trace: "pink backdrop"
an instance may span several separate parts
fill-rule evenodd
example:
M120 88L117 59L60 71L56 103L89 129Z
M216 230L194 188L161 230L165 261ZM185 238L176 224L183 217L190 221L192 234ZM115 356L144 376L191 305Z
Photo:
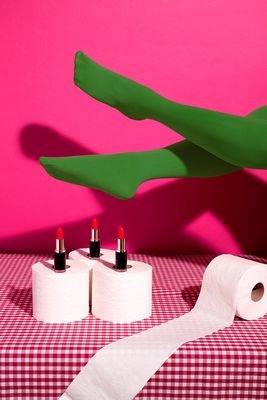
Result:
M152 0L41 0L13 1L0 2L1 74L1 145L0 246L2 251L53 251L55 227L60 224L65 228L67 250L87 244L89 220L94 216L100 219L103 244L114 247L116 227L119 223L125 225L130 250L139 252L184 253L225 252L267 252L267 173L263 171L245 171L218 179L162 180L143 184L135 198L127 201L116 200L100 192L54 180L43 171L37 161L40 155L66 155L145 150L167 145L177 140L177 134L153 121L136 122L128 119L116 111L88 97L73 84L73 61L76 50L82 50L100 63L153 88L162 94L179 102L244 116L255 108L267 104L267 51L267 2L263 0L178 0L174 1Z

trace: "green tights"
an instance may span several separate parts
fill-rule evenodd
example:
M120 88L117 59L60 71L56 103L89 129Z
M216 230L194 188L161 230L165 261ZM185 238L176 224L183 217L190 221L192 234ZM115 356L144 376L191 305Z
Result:
M102 190L118 198L125 199L132 197L141 183L150 179L174 177L210 177L228 174L244 167L249 168L267 168L267 107L260 108L245 117L241 117L179 104L165 98L148 88L113 72L95 63L82 52L77 52L75 60L75 74L74 79L77 86L92 97L115 108L128 117L136 120L151 119L162 123L182 135L187 139L173 144L164 148L142 152L133 152L105 155L97 155L62 157L41 157L40 162L49 174L55 178L65 181Z

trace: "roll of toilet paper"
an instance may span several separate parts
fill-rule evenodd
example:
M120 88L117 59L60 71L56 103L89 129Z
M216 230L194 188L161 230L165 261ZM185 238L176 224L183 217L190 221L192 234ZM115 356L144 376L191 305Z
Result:
M152 308L152 267L142 262L134 261L128 261L128 268L124 271L119 271L114 269L114 260L105 261L103 260L93 266L92 310L93 315L100 319L116 323L128 323L150 317Z
M90 270L89 275L89 304L90 310L92 307L92 292L93 278L92 269L95 264L100 260L106 260L110 259L115 258L115 252L112 250L106 249L102 249L101 247L100 257L99 259L91 258L87 255L89 255L89 248L81 248L73 251L69 253L69 259L76 260L80 260L85 261L88 266Z
M64 273L56 273L53 269L53 260L42 262L38 262L32 266L32 288L33 310L33 315L37 320L49 323L65 323L79 320L87 316L89 311L89 272L90 268L82 261L67 260L68 267Z
M126 338L116 341L100 349L81 371L67 389L60 399L69 400L132 400L151 377L179 346L186 342L205 336L231 325L236 314L242 318L248 320L262 317L267 311L267 265L230 255L222 255L217 257L209 264L204 273L200 295L193 309L187 314L163 324Z
M99 260L97 259L91 258L88 256L89 252L89 248L79 248L69 253L69 259L80 259L84 261L88 262L88 264L94 265L95 261ZM113 257L115 257L115 252L114 250L106 249L102 249L101 247L100 258L101 259L110 259Z

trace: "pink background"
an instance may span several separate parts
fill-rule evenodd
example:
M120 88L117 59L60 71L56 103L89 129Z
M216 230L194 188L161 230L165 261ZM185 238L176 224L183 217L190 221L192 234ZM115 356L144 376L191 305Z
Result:
M152 0L68 0L16 1L0 2L1 86L1 143L0 246L2 251L53 251L56 225L61 224L65 230L67 250L87 245L89 220L94 216L100 219L103 245L114 246L116 228L119 223L124 225L127 232L129 250L139 252L176 253L267 252L267 175L265 171L248 170L217 179L161 180L143 184L135 198L125 201L112 198L100 192L54 180L46 174L37 161L40 155L53 156L145 150L167 145L178 140L179 136L167 128L151 121L136 122L128 119L116 111L88 97L73 84L73 62L75 51L81 50L103 65L132 78L179 102L244 116L255 108L267 104L267 51L267 2L256 0L179 0L174 1Z

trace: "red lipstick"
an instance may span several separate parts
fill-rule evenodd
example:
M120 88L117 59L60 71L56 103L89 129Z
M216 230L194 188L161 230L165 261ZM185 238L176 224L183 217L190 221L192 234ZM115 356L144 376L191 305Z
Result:
M99 230L99 224L97 219L95 218L94 217L91 223L91 239L89 245L89 257L94 258L99 258L100 256L100 249Z
M62 227L58 227L56 231L56 248L54 254L54 271L57 272L65 272L66 268L66 253L64 245L64 235Z
M127 268L127 257L126 244L124 228L121 226L119 226L117 232L117 250L115 256L115 268L119 270L126 270Z

